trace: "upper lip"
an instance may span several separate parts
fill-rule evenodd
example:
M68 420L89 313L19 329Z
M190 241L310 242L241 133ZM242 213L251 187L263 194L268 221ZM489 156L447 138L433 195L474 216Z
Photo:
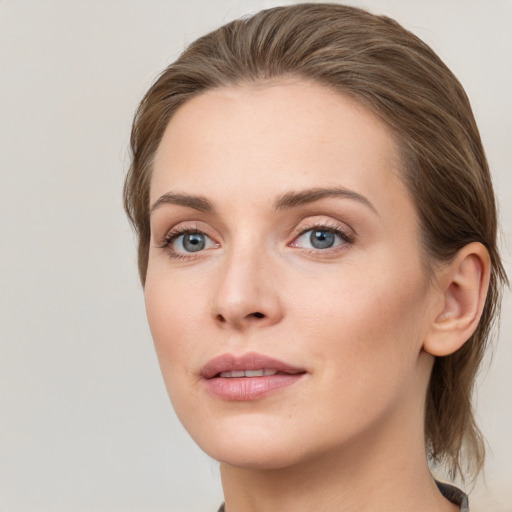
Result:
M239 356L227 353L216 357L207 362L200 372L201 377L208 379L212 378L223 372L247 370L272 369L282 373L293 374L303 373L306 371L302 368L293 366L271 357L256 353L249 353Z

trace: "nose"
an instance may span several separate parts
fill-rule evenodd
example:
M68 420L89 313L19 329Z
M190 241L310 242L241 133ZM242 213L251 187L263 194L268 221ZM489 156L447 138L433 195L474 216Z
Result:
M275 276L274 267L267 256L250 251L233 251L226 259L223 266L218 275L218 284L214 298L213 313L215 322L222 327L229 327L239 330L244 330L252 326L264 327L273 325L279 322L283 316L283 309Z

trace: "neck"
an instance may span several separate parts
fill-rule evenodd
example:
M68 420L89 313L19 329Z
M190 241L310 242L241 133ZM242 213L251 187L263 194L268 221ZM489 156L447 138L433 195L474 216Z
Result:
M369 449L360 454L356 460L348 454L331 453L289 467L269 470L240 468L221 463L221 473L227 512L256 512L272 510L284 510L296 512L319 510L326 512L358 512L381 511L454 512L459 509L441 496L429 471L424 453L420 456L402 460L395 455L403 450L403 444L375 454Z

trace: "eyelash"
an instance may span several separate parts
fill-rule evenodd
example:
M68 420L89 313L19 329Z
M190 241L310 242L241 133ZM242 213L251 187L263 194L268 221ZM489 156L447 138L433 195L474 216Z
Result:
M352 245L355 241L355 237L347 233L339 224L323 223L314 223L306 227L303 227L294 234L294 241L310 231L326 231L335 235L342 239L345 243L332 248L322 249L302 248L302 250L310 254L330 253L345 249L347 244ZM202 234L211 239L199 226L178 226L167 233L158 248L165 250L172 259L190 259L198 257L202 251L198 251L198 254L190 253L186 255L175 251L170 247L174 241L183 235L192 234Z
M197 226L193 227L189 226L178 226L167 233L163 241L158 247L166 251L171 258L176 259L189 259L194 258L200 256L197 254L191 253L187 255L179 253L171 249L172 243L178 238L183 235L190 234L195 234L199 233L204 235L209 238L211 238L201 229Z

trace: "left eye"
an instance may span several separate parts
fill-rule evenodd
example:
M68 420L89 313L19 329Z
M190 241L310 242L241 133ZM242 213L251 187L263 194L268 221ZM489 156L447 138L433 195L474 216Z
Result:
M300 235L292 245L296 247L312 248L317 250L328 249L346 243L348 238L341 233L331 229L314 228L307 231Z

